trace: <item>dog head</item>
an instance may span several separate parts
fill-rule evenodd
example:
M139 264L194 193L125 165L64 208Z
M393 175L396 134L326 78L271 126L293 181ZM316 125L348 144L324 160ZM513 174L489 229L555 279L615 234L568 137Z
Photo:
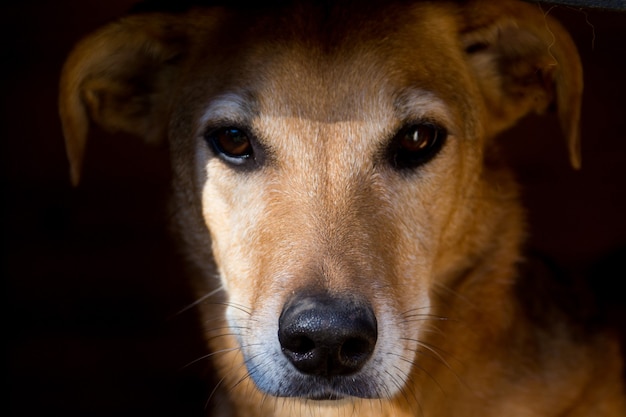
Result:
M527 114L556 108L569 144L572 163L579 166L578 129L582 84L577 52L565 30L536 6L512 2L451 2L345 3L325 7L306 3L240 11L221 8L198 9L176 14L151 13L129 16L100 30L80 43L69 58L62 77L60 108L74 183L78 182L90 120L110 129L131 132L151 141L170 140L179 224L198 263L213 259L229 305L225 313L229 327L213 346L237 349L224 363L226 378L234 385L248 374L260 391L276 396L319 399L395 397L420 369L419 351L431 337L432 317L448 316L444 293L487 298L495 305L477 309L485 327L499 325L489 312L506 304L522 232L514 184L494 154L494 137Z

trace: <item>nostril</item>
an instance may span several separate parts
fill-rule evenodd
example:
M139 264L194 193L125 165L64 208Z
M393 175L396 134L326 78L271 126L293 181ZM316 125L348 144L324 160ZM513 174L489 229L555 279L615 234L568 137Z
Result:
M339 353L339 358L342 363L351 366L356 366L368 358L374 349L375 339L373 343L366 339L362 338L350 338L341 347Z
M286 349L296 354L305 354L311 351L315 348L315 342L309 338L305 336L299 336L297 337L293 337L285 340L283 344L283 349Z

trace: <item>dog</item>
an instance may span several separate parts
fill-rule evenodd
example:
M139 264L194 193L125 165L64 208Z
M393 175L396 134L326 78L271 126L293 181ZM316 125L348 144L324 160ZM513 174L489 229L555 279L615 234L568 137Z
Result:
M239 8L208 6L173 12L146 11L129 15L89 35L72 50L61 75L60 111L73 184L79 183L90 123L136 135L150 142L168 141L172 159L174 224L188 258L210 353L206 358L217 371L215 390L207 394L210 416L625 416L626 412L619 340L609 331L582 326L556 300L564 293L524 268L524 215L513 174L498 151L497 136L530 113L555 112L567 141L572 165L580 166L579 129L583 74L576 47L565 29L537 5L515 1L357 1L316 2L304 0Z

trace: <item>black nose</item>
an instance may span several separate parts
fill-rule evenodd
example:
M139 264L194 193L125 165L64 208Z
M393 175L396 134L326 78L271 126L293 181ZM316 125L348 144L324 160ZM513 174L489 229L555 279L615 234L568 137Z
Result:
M286 304L280 316L278 336L283 352L298 370L305 374L327 376L350 375L361 369L374 350L377 338L377 322L371 307L365 303L350 299L334 298L327 295L296 297Z

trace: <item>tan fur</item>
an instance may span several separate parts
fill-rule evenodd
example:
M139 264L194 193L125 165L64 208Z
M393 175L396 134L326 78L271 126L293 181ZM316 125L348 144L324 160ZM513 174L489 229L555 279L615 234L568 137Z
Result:
M106 128L134 133L153 141L169 139L174 173L176 225L197 275L195 283L219 385L208 402L216 416L621 416L626 414L621 377L622 364L616 340L602 332L580 334L560 310L546 306L538 323L519 294L525 277L517 275L525 227L514 181L495 151L494 137L530 112L543 112L555 105L570 148L572 164L580 165L578 128L583 77L575 46L562 27L533 4L485 1L336 4L328 9L308 4L241 12L218 8L197 9L177 14L151 13L126 17L83 40L69 58L62 76L60 106L74 183L78 182L90 119ZM249 375L253 373L269 392L298 372L282 356L276 335L283 305L304 287L367 299L378 321L378 339L372 358L354 378L378 393L378 398L325 401L278 397L262 392ZM386 165L380 151L399 128L412 120L434 120L448 129L447 143L436 157L411 173L400 173ZM271 148L271 154L260 168L243 173L213 155L203 137L209 125L222 124L246 127Z

